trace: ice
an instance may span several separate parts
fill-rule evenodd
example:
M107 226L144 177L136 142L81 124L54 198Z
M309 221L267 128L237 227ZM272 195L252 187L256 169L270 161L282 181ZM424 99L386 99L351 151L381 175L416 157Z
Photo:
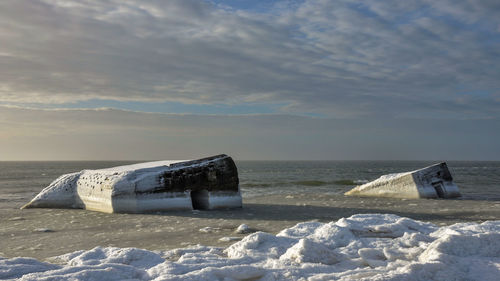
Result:
M222 237L218 240L220 241L225 242L238 241L242 239L240 237L226 236L224 237Z
M412 199L423 198L452 198L461 196L457 186L454 183L450 172L445 162L409 172L384 175L373 181L357 186L345 193L345 195L362 196L387 197Z
M232 158L226 155L217 155L211 157L190 161L160 161L143 163L96 170L85 170L75 173L63 175L53 182L22 208L79 208L110 213L146 213L170 210L212 209L242 207L242 199L238 184L237 169Z
M241 224L235 231L236 233L241 234L247 234L251 232L252 232L252 231L249 226L245 224Z
M208 227L204 227L198 230L201 232L204 233L211 233L218 232L222 229L220 228L219 228L207 226Z
M0 258L0 279L6 279L17 278L30 273L37 272L45 272L61 268L60 266L47 263L41 262L35 259L29 258L24 258L18 257L16 258L8 259Z
M431 224L389 214L360 214L328 223L304 222L283 230L276 235L263 232L252 233L225 249L200 245L163 252L155 252L134 248L99 247L86 251L78 251L49 259L50 263L42 262L29 258L0 259L0 279L39 280L211 280L423 280L497 280L500 275L500 221L489 221L482 223L462 223L441 227Z
M109 247L105 248L97 247L88 251L79 251L59 256L51 259L59 263L65 262L67 264L74 266L94 265L105 264L121 264L133 266L134 268L146 269L163 262L165 260L159 254L146 250L131 248L123 248Z
M50 232L54 232L53 230L46 228L38 228L33 231L38 232L46 232L46 233Z
M297 243L286 251L279 259L283 261L289 260L297 264L308 263L319 263L331 265L337 263L341 258L339 254L332 249L328 247L323 244L315 242L309 239L300 239Z

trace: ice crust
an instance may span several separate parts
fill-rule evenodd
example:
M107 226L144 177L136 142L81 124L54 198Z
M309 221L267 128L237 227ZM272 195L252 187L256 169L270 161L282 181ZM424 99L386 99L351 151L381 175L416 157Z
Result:
M230 175L236 177L236 182L232 185L223 180L231 177L224 173L225 168L230 173L234 171L227 168L228 163L234 164L233 160L227 155L217 155L211 157L195 160L157 161L116 167L96 170L86 170L61 176L53 182L22 208L79 208L110 213L118 212L127 213L143 213L178 209L191 210L194 206L192 192L200 192L199 188L193 180L198 180L203 187L205 193L199 193L197 200L203 202L202 208L207 209L242 207L242 200L237 181L237 171ZM176 172L181 174L176 180L183 182L182 188L169 186L170 178L165 179L165 172ZM209 190L210 181L217 182L217 175L220 171L221 188L216 187ZM189 179L190 170L206 167L206 175L200 172Z
M384 175L375 180L356 187L345 193L345 195L362 196L386 197L401 198L409 198L413 199L420 198L452 198L461 196L457 186L453 182L451 175L445 162L409 172L399 173Z
M77 208L85 208L86 204L82 200L78 200L80 193L85 192L87 197L90 197L97 201L107 202L107 198L97 195L92 196L92 191L97 187L100 191L109 189L109 196L113 195L126 194L131 193L136 190L140 191L149 184L140 179L154 178L150 176L159 173L167 169L173 164L186 161L188 160L180 160L178 161L157 161L109 168L96 170L85 170L74 173L62 175L45 188L29 203L25 207ZM108 212L112 212L111 206L109 208ZM102 203L102 206L110 205ZM181 205L185 205L182 201Z
M309 222L300 223L275 235L262 232L253 233L225 249L214 247L198 246L162 252L155 252L133 248L96 248L86 251L79 251L52 258L49 263L27 258L0 259L0 279L39 280L237 280L497 280L500 275L500 221L489 221L482 223L462 223L443 227L389 214L360 214L329 223Z

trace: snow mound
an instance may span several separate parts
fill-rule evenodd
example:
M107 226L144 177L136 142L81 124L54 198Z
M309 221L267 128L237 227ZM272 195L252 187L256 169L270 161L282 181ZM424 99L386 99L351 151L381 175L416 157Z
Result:
M42 280L216 280L496 280L500 275L500 221L489 221L481 224L471 223L462 223L440 228L432 224L388 214L361 214L329 223L309 222L300 223L275 235L262 232L253 233L226 248L198 246L159 253L133 248L95 248L88 251L79 251L52 258L52 264L26 258L0 259L0 279Z

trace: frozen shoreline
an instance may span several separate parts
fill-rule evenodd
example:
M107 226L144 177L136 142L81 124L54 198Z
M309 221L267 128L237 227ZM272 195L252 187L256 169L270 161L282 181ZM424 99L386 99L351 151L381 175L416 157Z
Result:
M39 261L47 261L47 258L83 250L90 256L99 252L111 254L116 252L131 253L124 248L146 249L129 257L140 257L139 253L151 256L150 252L170 252L169 261L176 261L180 254L189 252L198 257L201 250L173 250L200 245L212 246L203 249L224 249L249 234L234 233L241 224L249 225L245 229L266 232L273 236L284 229L288 229L301 222L312 221L327 223L358 214L376 213L397 215L434 224L439 227L465 222L482 223L487 220L500 220L500 198L498 194L498 165L467 163L458 165L457 183L464 192L464 198L448 200L425 200L378 198L363 198L343 196L355 179L375 178L375 174L396 172L420 166L422 163L358 163L269 163L265 162L251 163L242 163L244 209L205 211L171 211L155 214L110 214L74 209L40 209L18 210L22 205L40 191L40 187L48 184L58 175L88 167L99 168L113 166L115 162L91 163L65 162L61 163L5 163L0 200L0 255L8 260L18 256L35 258ZM342 185L329 186L340 179L349 179L348 184L341 180ZM303 243L304 248L311 244Z
M89 250L95 247L133 247L151 250L167 250L199 244L226 248L232 241L219 241L221 237L244 236L233 232L239 225L246 224L253 229L275 234L300 222L315 220L322 222L336 221L340 218L362 213L390 213L414 219L433 223L440 226L463 222L481 222L500 219L500 201L468 200L412 200L384 198L363 198L334 195L304 193L302 194L257 196L244 199L243 209L203 211L174 211L155 214L110 214L74 209L34 209L18 210L24 200L0 202L0 225L0 256L7 257L25 256L43 259L79 250ZM215 229L213 233L205 233L198 230L207 227Z
M327 223L315 222L304 222L282 230L276 235L263 232L256 232L225 248L201 246L154 252L135 248L97 247L87 251L82 250L49 259L49 263L27 258L0 259L0 279L39 280L43 279L108 280L295 280L496 280L500 272L500 221L488 221L481 224L473 223L462 223L441 227L428 223L388 214L360 214Z

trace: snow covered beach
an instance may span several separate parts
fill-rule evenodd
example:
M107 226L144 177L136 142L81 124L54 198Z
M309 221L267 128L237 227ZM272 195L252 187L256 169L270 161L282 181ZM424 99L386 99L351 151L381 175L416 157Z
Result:
M0 279L16 278L23 280L225 280L497 280L500 273L500 221L489 221L481 224L465 223L442 227L394 215L362 214L328 223L304 222L283 230L276 235L263 232L253 233L226 248L198 246L162 252L154 252L133 248L97 247L88 251L82 250L52 258L49 263L27 258L0 259Z
M359 279L364 276L370 280L413 280L449 280L442 275L457 277L457 280L487 280L488 275L470 275L476 268L485 274L498 269L498 253L470 252L479 248L483 240L493 246L498 244L498 224L491 222L481 226L482 222L498 220L500 216L500 202L496 200L476 200L466 197L473 191L460 176L464 173L456 173L460 188L464 187L465 198L449 200L426 200L346 197L341 194L350 186L336 192L320 192L329 188L305 174L316 176L310 169L302 173L295 168L281 176L275 168L269 178L251 167L255 176L250 177L243 172L244 208L228 211L174 211L149 215L137 214L109 214L79 210L45 209L17 209L40 190L35 188L26 193L16 192L17 187L29 184L19 179L12 183L12 189L3 191L0 203L0 240L1 272L6 274L36 268L43 262L50 262L40 266L45 271L24 277L37 279L55 275L89 280L93 276L97 281L117 276L145 280L156 279L187 279L225 277L236 279L266 277L262 280L285 279L289 276L330 279ZM396 213L400 218L387 220L375 218L362 222L367 227L392 230L405 226L414 237L366 237L348 227L338 233L345 235L352 231L353 236L344 238L353 243L332 246L319 238L319 227L334 232L339 220L357 214L375 214ZM450 252L439 245L435 260L421 258L423 252L434 244L447 245L441 238L450 235L452 243L475 246L460 253ZM288 237L275 236L299 223L310 221L316 226L295 236L289 244L281 244ZM301 189L264 187L256 193L250 184L260 182L280 184L285 178L291 181L303 181ZM337 253L328 257L333 264L311 262L311 249L317 252L325 248ZM261 233L239 234L234 232L242 223ZM451 234L463 230L464 224L457 226L458 230L448 228L455 223L469 223L467 233ZM396 260L391 260L390 253L382 248L399 250ZM253 248L248 242L251 237L265 246ZM408 224L412 219L435 224L412 222L416 229L409 229ZM406 250L413 249L416 256L398 255ZM374 261L372 266L364 264L362 256ZM436 237L422 230L419 226L426 226ZM229 252L229 248L235 243L242 247ZM354 175L351 179L371 179L361 175ZM470 266L462 266L465 261L477 265L470 270ZM412 241L416 243L404 248L403 241ZM32 181L32 172L23 177ZM236 253L247 253L245 257L236 257ZM9 186L9 179L5 179L2 186ZM19 256L37 259L14 259ZM51 181L55 176L47 175L47 181ZM53 175L59 175L62 171L56 170ZM56 260L47 258L62 255ZM316 174L328 175L322 170ZM334 236L333 243L341 238ZM241 241L221 238L237 238ZM479 174L482 168L473 172ZM493 175L489 180L499 178ZM357 221L363 216L356 216Z
M151 250L167 250L199 244L210 246L227 247L233 242L219 241L222 237L245 236L233 233L239 225L245 224L256 230L275 234L300 222L315 220L326 223L356 214L365 213L389 213L433 223L440 226L463 222L480 222L500 219L500 202L480 200L473 201L457 200L407 200L388 198L370 198L348 197L341 195L309 194L303 193L290 195L272 195L244 198L244 208L231 210L196 211L174 211L156 214L111 214L74 209L31 209L21 210L11 201L1 202L0 231L0 256L7 257L25 256L42 259L83 249L87 250L98 246L107 247L133 247ZM198 231L209 226L214 231L208 232Z
M140 280L220 280L241 280L255 278L266 280L298 280L302 277L314 280L357 280L448 280L447 276L461 280L495 280L500 268L500 256L498 246L500 242L500 203L496 201L479 201L462 205L463 200L406 200L387 198L372 199L329 195L296 194L292 195L275 195L245 199L245 208L235 210L172 212L151 215L139 214L110 214L80 210L38 209L3 211L0 246L4 259L0 260L1 278L22 278L26 280L63 279L93 280L133 278ZM234 231L243 223L260 232L249 234L239 234ZM342 219L358 213L388 213L396 213L400 215L356 215L349 219ZM405 217L410 217L435 223L419 222ZM14 258L18 256L34 257L38 259ZM238 242L230 239L235 237L243 240ZM29 270L42 270L38 274Z

